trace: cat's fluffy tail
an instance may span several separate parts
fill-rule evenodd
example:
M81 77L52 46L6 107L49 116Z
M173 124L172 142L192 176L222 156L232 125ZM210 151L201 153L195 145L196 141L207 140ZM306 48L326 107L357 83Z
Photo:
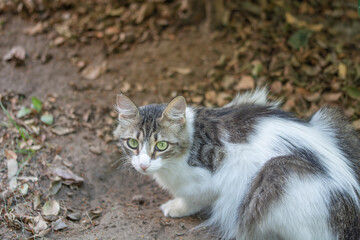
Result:
M232 101L228 104L223 107L231 107L243 105L248 104L253 104L257 105L268 106L272 108L278 108L281 103L281 101L270 101L268 98L268 92L267 88L263 87L264 88L258 88L253 91L249 91L242 94L238 93Z

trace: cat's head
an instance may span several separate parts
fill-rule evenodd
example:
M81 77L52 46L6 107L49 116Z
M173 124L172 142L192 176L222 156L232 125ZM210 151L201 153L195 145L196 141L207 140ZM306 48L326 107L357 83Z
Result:
M186 103L184 98L180 96L172 100L168 105L162 104L154 104L138 107L125 95L121 94L117 96L117 102L116 107L119 114L118 117L119 123L114 133L115 137L117 138L126 157L137 171L144 174L151 174L161 170L165 170L170 168L175 167L175 161L183 156L187 153L189 146L189 136L186 125Z

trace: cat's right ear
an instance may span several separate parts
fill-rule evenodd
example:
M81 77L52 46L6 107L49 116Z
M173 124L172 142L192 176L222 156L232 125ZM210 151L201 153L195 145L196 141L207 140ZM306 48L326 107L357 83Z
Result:
M139 110L137 106L126 96L123 94L119 94L117 95L116 104L116 110L118 111L119 115L119 120L129 120L137 118L139 115Z

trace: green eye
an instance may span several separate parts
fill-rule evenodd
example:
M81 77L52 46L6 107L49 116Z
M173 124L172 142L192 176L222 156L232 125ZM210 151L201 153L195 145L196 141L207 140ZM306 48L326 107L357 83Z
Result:
M130 138L130 139L127 140L127 144L130 148L135 149L137 149L139 144L137 140L135 139Z
M166 150L168 146L168 142L162 141L158 142L157 141L155 148L157 151L162 151Z

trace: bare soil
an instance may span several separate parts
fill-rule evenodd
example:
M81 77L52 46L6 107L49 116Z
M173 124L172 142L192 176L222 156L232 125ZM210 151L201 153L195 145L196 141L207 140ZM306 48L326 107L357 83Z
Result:
M198 81L218 58L220 52L232 52L231 43L216 43L194 29L188 29L171 41L164 41L157 43L146 43L138 45L125 53L106 57L102 50L102 42L94 42L89 45L74 47L51 48L45 35L30 37L24 34L23 30L30 25L19 17L8 15L8 20L0 40L0 56L4 56L11 46L23 46L27 51L28 56L24 66L15 66L12 63L0 62L0 92L11 92L20 93L27 97L24 103L30 104L30 95L43 99L50 95L57 96L55 108L74 109L76 115L80 116L89 109L93 109L100 123L104 117L109 117L113 107L116 95L120 91L124 79L130 80L132 88L141 85L144 89L138 94L131 96L139 105L150 102L162 102L170 100L171 96L179 94L179 90L188 84ZM84 183L74 192L64 185L56 197L63 209L73 209L85 212L97 207L102 209L101 217L93 221L94 226L86 227L77 222L66 220L67 230L50 233L47 237L54 239L199 239L214 239L205 232L189 232L192 228L203 221L203 215L178 219L165 218L159 209L160 205L171 198L166 192L159 188L152 179L138 174L129 167L124 167L120 162L120 167L116 168L120 155L114 141L107 143L95 134L94 130L87 127L78 127L75 133L64 136L48 135L48 144L61 149L59 155L74 164L73 171L85 178ZM94 64L100 64L106 59L109 71L95 81L83 79L78 70L68 59L76 55ZM195 71L192 75L166 79L164 75L164 70L174 66L192 67ZM19 239L29 237L31 234L2 227L0 234L2 239ZM145 200L142 205L132 201L134 195L142 195ZM44 54L52 55L52 59L44 65L39 58ZM101 154L95 154L88 150L92 146L100 146ZM42 181L44 189L48 188L50 182L46 179ZM59 164L47 158L49 166ZM73 192L72 196L66 195L69 191ZM97 125L96 120L91 123ZM49 158L54 157L50 153Z
M0 100L19 126L25 128L35 140L25 143L5 112L0 109L0 239L34 239L35 228L31 221L40 214L46 219L46 239L185 239L189 240L218 239L203 229L196 231L190 231L206 219L206 214L202 213L191 217L172 219L163 216L158 206L172 198L150 178L139 174L123 161L112 132L116 126L115 97L121 90L139 105L168 102L177 95L183 95L189 104L211 107L224 106L236 93L267 85L270 91L270 98L283 98L282 110L294 112L296 116L307 118L323 106L328 105L341 108L355 129L360 131L360 64L359 49L360 29L356 2L347 1L229 1L221 30L206 31L199 12L199 21L184 18L179 12L187 1L89 0L84 1L16 0L0 0ZM81 185L66 185L63 178L60 191L52 196L48 194L55 178L54 168L64 166L85 179ZM16 191L9 193L7 155L9 150L17 153L17 164L26 163L17 177L37 177L36 181L20 179ZM25 60L19 64L1 59L15 46L22 46L27 54ZM41 113L34 111L23 117L16 117L22 106L30 108L32 96L43 102ZM58 215L45 217L41 210L47 200L56 200L61 208ZM41 121L41 114L51 114L55 121L48 126ZM67 227L57 231L54 225L55 219L62 219ZM53 131L58 127L72 131L64 136ZM68 213L79 213L81 218L73 221L68 218ZM40 196L40 206L34 207L34 196ZM19 189L26 184L30 187L23 195ZM29 148L38 148L29 155Z

